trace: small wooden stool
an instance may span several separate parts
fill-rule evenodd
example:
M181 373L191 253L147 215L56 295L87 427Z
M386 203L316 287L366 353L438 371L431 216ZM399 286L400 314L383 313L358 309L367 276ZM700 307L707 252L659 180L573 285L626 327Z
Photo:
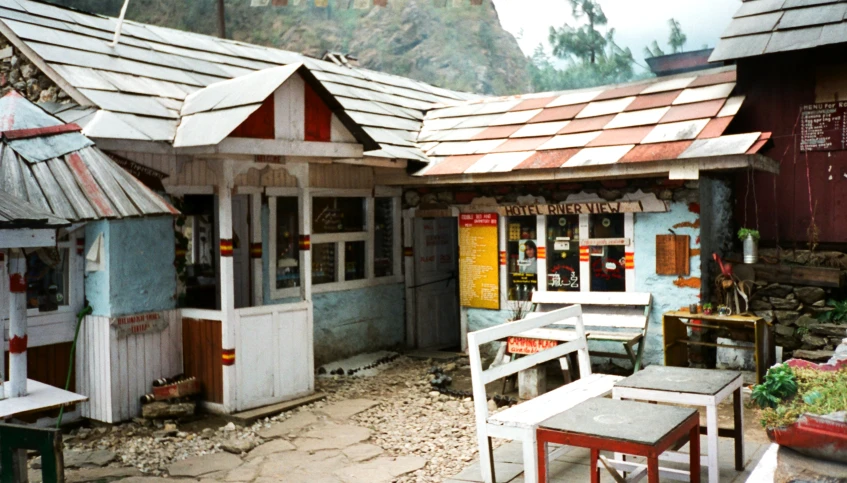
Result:
M554 443L591 449L591 483L599 483L598 459L600 450L618 452L647 458L646 472L650 483L658 483L660 471L658 457L665 451L687 438L690 442L689 474L691 483L700 483L699 413L694 409L601 398L593 398L541 423L537 431L539 467L538 482L543 483L547 482L547 443ZM611 461L612 465L618 467L626 466L626 471L642 472L646 469L642 466L627 462Z
M0 424L0 482L5 483L19 483L27 481L27 467L26 450L36 450L41 453L42 463L42 482L47 483L64 483L64 473L62 439L62 434L60 430L55 428L47 429L16 425Z

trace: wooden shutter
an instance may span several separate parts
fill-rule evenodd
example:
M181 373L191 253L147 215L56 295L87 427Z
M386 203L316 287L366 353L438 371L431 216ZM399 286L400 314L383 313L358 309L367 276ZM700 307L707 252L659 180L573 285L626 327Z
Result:
M656 273L659 275L690 275L690 236L686 235L656 235Z

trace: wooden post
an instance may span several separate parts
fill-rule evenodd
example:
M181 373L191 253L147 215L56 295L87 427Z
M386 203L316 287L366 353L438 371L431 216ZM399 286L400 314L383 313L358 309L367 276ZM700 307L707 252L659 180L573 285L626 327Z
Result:
M403 242L403 256L405 267L406 320L406 346L409 348L414 348L416 344L416 316L415 277L415 265L414 250L413 246L415 217L414 216L415 208L411 208L404 213L403 218L403 227L404 231Z
M27 388L27 316L25 275L26 271L26 260L21 250L12 250L9 262L10 323L9 334L9 384L8 397L12 398L25 396Z
M223 39L227 38L226 37L226 30L225 11L224 0L217 0L218 32L218 36Z
M221 311L223 316L221 328L222 332L222 348L225 354L232 354L236 347L236 324L234 288L234 270L232 250L232 202L233 174L232 161L225 160L220 162L218 175L219 183L217 187L218 205L220 288ZM236 402L236 375L235 366L239 354L235 354L235 361L220 361L223 365L222 378L224 407L228 412L235 410Z
M262 219L261 215L262 203L262 195L259 193L250 194L251 198L250 206L251 212L251 248L252 270L253 274L252 281L253 307L264 305L263 274L262 259L261 252L264 248L262 241ZM275 277L276 273L274 270L269 276L270 280L275 283ZM274 260L275 254L269 254L269 259ZM274 233L269 236L275 236Z
M10 295L8 287L9 280L6 263L7 263L7 250L0 250L0 319L8 316L7 307L10 307L9 301ZM0 400L5 399L6 383L5 364L0 364Z

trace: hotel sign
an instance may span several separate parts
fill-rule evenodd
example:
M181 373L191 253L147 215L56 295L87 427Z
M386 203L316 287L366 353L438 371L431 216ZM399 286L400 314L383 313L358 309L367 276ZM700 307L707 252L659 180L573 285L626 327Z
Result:
M504 216L523 216L546 215L578 215L601 214L628 213L635 213L644 211L640 201L623 201L619 202L593 202L558 204L514 205L502 206L498 207L498 213Z

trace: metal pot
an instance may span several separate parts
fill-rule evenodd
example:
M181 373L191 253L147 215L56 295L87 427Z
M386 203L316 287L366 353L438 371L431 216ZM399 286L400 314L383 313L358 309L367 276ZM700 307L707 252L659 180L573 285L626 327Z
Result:
M758 241L754 238L749 235L743 240L743 259L745 264L754 264L758 262Z

